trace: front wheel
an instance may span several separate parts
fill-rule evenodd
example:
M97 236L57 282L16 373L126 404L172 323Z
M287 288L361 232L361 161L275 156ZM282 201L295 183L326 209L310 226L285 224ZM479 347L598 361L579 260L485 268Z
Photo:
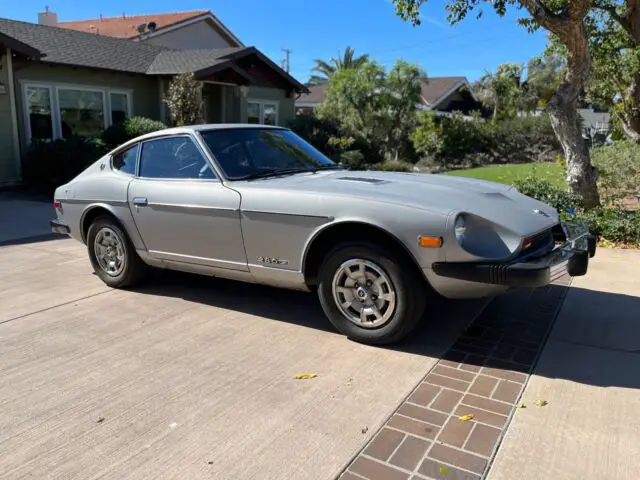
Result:
M363 343L379 345L398 342L410 332L422 317L425 307L427 291L423 280L416 273L415 267L407 262L392 259L392 254L374 245L364 244L345 244L337 247L325 258L320 270L318 290L319 300L326 315L336 328L351 339Z

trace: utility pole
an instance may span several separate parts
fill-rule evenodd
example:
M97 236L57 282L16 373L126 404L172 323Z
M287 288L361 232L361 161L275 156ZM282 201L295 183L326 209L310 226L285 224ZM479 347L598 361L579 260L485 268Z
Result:
M284 69L288 72L286 73L290 72L290 56L292 52L291 50L287 48L283 48L282 50L285 54L284 65L285 63L285 67Z

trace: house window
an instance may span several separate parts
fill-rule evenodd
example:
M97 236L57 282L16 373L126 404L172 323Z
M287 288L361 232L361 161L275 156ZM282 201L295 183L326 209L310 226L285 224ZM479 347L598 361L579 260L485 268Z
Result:
M28 86L25 91L26 109L28 113L28 126L30 138L46 140L54 138L53 121L53 112L51 104L51 88L47 86Z
M67 88L58 88L58 100L60 119L61 134L63 138L68 138L73 135L85 137L99 137L106 127L105 120L105 102L103 91L84 90Z
M276 125L278 124L278 103L273 101L257 100L249 100L247 106L247 123L253 124Z
M52 85L29 84L25 83L23 87L25 118L28 143L33 139L45 139L68 138L74 135L93 138L99 137L106 128L113 124L122 122L126 118L132 116L132 95L131 91L112 90L107 87L91 87L71 85Z
M130 102L130 95L126 92L111 92L110 95L111 120L111 124L116 124L124 122L124 120L130 116L130 110L129 106Z
M252 102L248 102L247 111L247 122L251 124L261 124L261 117L260 113L261 105L260 103Z

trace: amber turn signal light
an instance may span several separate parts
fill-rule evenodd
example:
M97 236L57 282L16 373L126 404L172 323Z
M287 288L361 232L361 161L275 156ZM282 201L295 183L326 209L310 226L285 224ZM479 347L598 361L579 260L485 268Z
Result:
M440 248L443 242L442 237L420 236L418 238L418 246L425 248Z

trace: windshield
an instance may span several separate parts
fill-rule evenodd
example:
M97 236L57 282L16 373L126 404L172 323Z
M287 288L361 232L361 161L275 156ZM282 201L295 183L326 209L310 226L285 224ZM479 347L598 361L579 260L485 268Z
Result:
M201 135L226 177L231 180L247 179L272 175L310 171L327 168L340 168L340 167L290 130L281 129L238 128L234 129L216 129L201 131Z

